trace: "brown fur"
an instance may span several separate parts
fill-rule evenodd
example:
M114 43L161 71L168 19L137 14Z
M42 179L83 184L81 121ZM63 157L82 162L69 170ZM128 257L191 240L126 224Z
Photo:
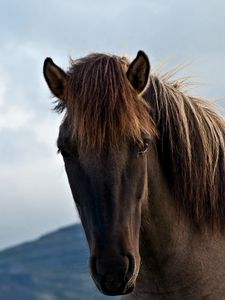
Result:
M205 100L198 98L187 96L179 90L183 85L182 81L170 81L168 78L159 80L156 76L151 76L150 85L144 97L149 101L154 114L153 117L159 132L160 139L158 142L158 148L161 161L167 179L173 192L174 197L177 201L178 207L182 206L186 214L194 224L200 227L207 225L207 227L224 229L225 219L225 122L223 117L218 114L212 104Z
M208 225L212 228L224 228L225 218L225 120L217 114L211 104L204 100L186 95L180 91L182 81L170 82L167 78L161 79L151 74L148 88L142 97L135 92L126 77L128 62L125 58L110 55L98 54L92 54L84 58L73 61L68 73L69 77L65 95L67 111L67 115L70 120L72 135L76 139L83 150L92 149L98 152L105 145L111 146L118 145L122 139L130 138L137 141L141 140L142 132L157 137L158 149L162 165L168 182L178 204L178 208L182 207L189 218L196 226ZM55 110L64 110L64 102L59 100Z
M72 127L72 137L78 141L82 150L93 149L98 152L105 146L109 147L114 146L118 146L119 142L127 138L137 141L141 141L141 136L143 133L153 135L156 133L154 124L149 115L149 105L132 89L125 72L129 62L124 58L100 54L93 54L81 59L73 61L70 69L68 73L69 77L66 92L67 103L66 104L68 117L70 118ZM55 108L60 111L64 105L61 101Z

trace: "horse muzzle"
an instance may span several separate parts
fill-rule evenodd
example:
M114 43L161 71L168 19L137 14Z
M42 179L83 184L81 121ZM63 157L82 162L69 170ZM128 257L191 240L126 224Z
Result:
M129 293L133 291L134 287L135 262L134 255L129 254L125 256L114 256L102 257L92 256L90 259L90 266L93 279L96 285L100 291L104 294L109 296L124 295Z

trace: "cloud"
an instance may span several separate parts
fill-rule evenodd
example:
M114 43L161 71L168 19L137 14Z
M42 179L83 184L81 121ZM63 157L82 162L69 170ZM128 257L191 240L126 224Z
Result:
M1 40L0 55L1 59L0 64L0 183L0 224L1 228L0 239L0 248L33 237L50 229L78 220L60 156L57 156L55 143L62 116L56 114L51 111L52 98L43 78L42 69L44 58L49 55L64 69L68 68L69 56L76 58L94 51L116 53L133 57L140 48L148 53L153 66L165 58L170 60L168 67L192 61L192 66L184 73L194 75L194 80L205 83L196 93L209 98L223 98L225 94L225 76L223 63L225 59L224 21L225 17L225 2L221 0L214 2L190 1L167 0L169 1L128 0L124 1L82 0L46 0L44 3L36 0L30 1L9 0L0 2L0 32Z
M15 244L24 240L30 239L52 229L74 222L77 218L75 206L71 197L64 174L63 164L55 159L43 158L36 158L28 163L4 165L1 164L0 180L1 184L1 199L0 222L1 231L0 232L0 247L2 248L10 244Z
M4 112L0 113L0 130L4 129L4 128L17 130L21 127L24 127L32 118L32 116L28 113L18 107L14 106L9 106L8 110Z

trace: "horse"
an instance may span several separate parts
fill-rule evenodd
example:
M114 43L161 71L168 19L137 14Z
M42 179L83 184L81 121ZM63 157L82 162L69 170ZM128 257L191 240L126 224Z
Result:
M65 113L60 127L57 143L58 151L62 154L69 183L87 239L90 251L89 265L92 277L98 289L106 295L119 295L125 300L159 300L163 299L176 300L218 300L225 299L225 157L225 121L210 101L192 96L183 91L184 84L182 80L172 78L167 74L159 76L152 72L148 56L140 50L132 61L125 57L110 54L92 53L80 59L72 60L68 71L64 71L49 58L45 59L43 69L44 77L51 92L56 98L54 110Z

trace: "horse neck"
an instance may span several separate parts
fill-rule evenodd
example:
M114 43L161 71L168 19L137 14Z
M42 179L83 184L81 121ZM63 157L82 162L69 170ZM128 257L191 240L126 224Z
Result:
M154 149L149 156L148 167L148 191L148 201L144 204L143 209L142 221L140 239L140 253L142 262L136 288L133 294L125 299L155 299L159 300L164 299L182 299L186 300L203 299L207 294L211 294L213 290L217 289L217 292L213 292L214 297L206 299L223 299L225 292L225 285L223 279L225 275L225 243L224 238L219 234L199 234L181 212L179 214L175 206L175 202L170 192L157 158L156 149ZM154 150L156 155L151 155Z
M173 256L174 244L176 244L176 251L179 244L182 248L186 239L187 240L190 234L191 229L187 220L178 211L175 206L175 202L163 174L160 163L158 158L156 146L152 145L151 152L148 157L148 198L143 207L140 241L141 255L144 259L151 257L154 261L157 267L165 262Z

